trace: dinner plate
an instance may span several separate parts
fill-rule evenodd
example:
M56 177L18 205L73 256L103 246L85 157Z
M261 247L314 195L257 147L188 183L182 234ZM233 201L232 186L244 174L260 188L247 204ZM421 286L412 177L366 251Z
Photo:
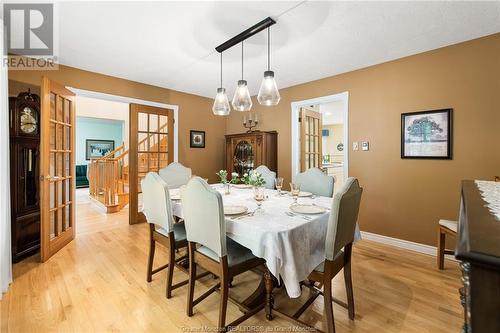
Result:
M308 197L312 196L312 193L311 192L301 191L300 191L298 196L301 197ZM291 192L288 192L289 195L292 196Z
M234 205L225 205L224 208L224 215L238 215L243 214L248 212L248 208L244 206Z
M320 214L326 212L326 209L322 207L314 205L298 204L294 205L291 205L290 208L291 211L296 213L303 214Z
M233 187L241 189L247 189L252 188L252 186L247 184L232 184Z

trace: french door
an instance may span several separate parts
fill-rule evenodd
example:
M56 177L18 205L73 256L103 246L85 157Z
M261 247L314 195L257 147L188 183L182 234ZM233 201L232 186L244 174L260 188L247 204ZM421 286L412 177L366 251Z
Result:
M301 161L301 173L311 168L322 168L322 113L302 108L300 113L301 131L300 129L301 151L300 157Z
M145 217L142 211L142 193L140 183L149 171L157 172L173 161L174 151L174 142L173 138L174 130L174 121L173 110L143 105L137 104L130 104L129 151L129 223L133 224L145 221Z
M62 85L43 77L41 84L41 128L40 157L40 185L41 231L41 260L44 262L75 238L75 208L74 204L75 192L75 109L74 94Z

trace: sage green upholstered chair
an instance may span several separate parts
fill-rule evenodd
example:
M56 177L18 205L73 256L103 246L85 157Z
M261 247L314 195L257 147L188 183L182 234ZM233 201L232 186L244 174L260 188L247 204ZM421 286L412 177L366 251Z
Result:
M188 183L188 182L192 176L192 169L188 168L177 162L173 162L164 168L159 170L159 174L162 179L166 182L170 189L178 188Z
M150 245L147 272L147 281L152 282L152 275L167 268L167 276L166 295L169 299L173 290L188 283L188 279L173 286L173 271L175 266L187 273L187 269L177 264L181 261L186 259L186 256L177 259L175 258L176 250L187 247L186 233L184 223L174 223L168 185L158 174L150 171L141 182L143 198L144 213L149 224L150 234ZM163 266L153 269L153 264L156 245L156 241L167 247L169 262Z
M320 169L316 168L311 168L302 173L297 174L295 178L295 183L299 184L302 191L310 192L314 194L319 196L332 197L334 188L334 177L325 175Z
M229 294L229 284L233 277L244 272L252 269L264 263L263 259L255 257L250 250L236 242L226 236L226 228L222 198L220 193L213 189L202 179L194 176L181 191L181 197L188 244L188 250L190 271L189 276L189 285L187 299L187 316L193 316L193 307L217 289L220 289L220 302L218 326L221 331L226 331L226 313ZM219 277L220 281L194 301L194 291L197 266L201 266L204 269ZM242 316L228 326L236 326L263 308L261 306L247 312Z
M313 284L304 284L313 290L311 297L293 316L297 320L300 316L314 300L320 295L324 295L324 310L328 333L333 333L335 330L332 300L348 309L349 318L353 321L355 316L353 291L351 273L351 267L352 245L354 241L354 236L358 215L362 192L357 179L350 177L346 182L338 193L334 197L328 225L325 247L325 260L309 275L308 279ZM332 296L332 279L343 269L344 271L344 280L346 285L347 299L347 304L337 299ZM315 286L314 282L318 282L324 286L323 291Z
M274 189L275 186L276 172L271 171L267 166L263 165L261 165L255 169L255 171L262 175L262 176L265 181L264 187L267 189Z

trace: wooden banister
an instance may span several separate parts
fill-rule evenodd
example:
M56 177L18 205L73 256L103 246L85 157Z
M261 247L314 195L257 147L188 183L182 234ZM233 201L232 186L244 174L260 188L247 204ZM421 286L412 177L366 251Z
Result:
M91 158L88 168L89 189L90 197L106 207L107 212L114 212L118 211L128 203L128 157L129 151L123 144L104 156L96 158ZM162 140L157 136L167 125L167 123L160 127L156 133L150 133L138 143L138 151L149 151L153 146L162 144ZM144 163L143 158L139 158L139 164ZM150 147L140 148L147 143ZM149 141L153 137L153 142ZM159 142L155 142L157 137Z

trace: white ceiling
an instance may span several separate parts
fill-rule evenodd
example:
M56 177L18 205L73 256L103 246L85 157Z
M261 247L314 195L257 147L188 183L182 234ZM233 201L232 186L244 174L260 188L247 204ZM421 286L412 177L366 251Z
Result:
M272 68L275 72L278 86L282 88L356 69L495 33L500 31L500 2L282 2L59 2L59 59L62 64L150 84L205 96L212 97L219 85L219 54L214 51L214 47L268 16L276 18L278 23L271 28L272 40ZM256 94L266 65L266 35L264 31L245 42L245 75L252 94ZM231 97L240 74L240 47L236 46L224 53L224 85Z

